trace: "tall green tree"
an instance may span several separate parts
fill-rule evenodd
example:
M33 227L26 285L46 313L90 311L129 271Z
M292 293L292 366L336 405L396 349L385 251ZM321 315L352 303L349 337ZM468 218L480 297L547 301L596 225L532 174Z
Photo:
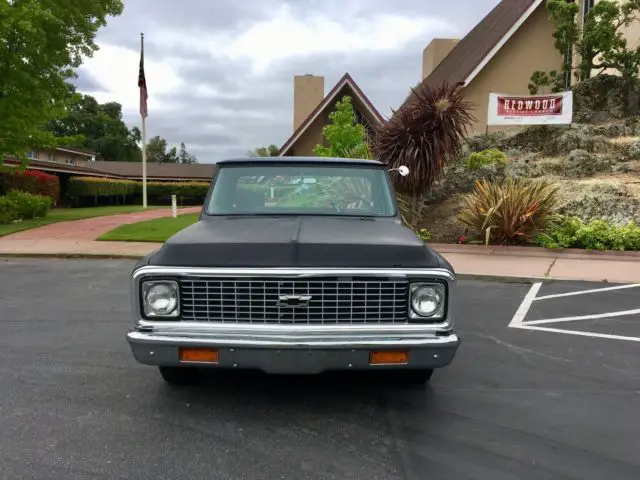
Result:
M274 157L278 156L279 149L275 144L270 144L269 146L257 148L247 153L247 156L252 157Z
M147 161L158 163L177 163L194 164L198 163L196 156L189 153L186 148L184 142L180 142L180 149L178 150L175 146L170 148L169 149L167 139L159 136L154 136L147 142L146 151Z
M159 136L153 136L148 142L146 146L146 161L154 163L176 163L176 149L171 150L167 150L168 147L167 140Z
M357 121L355 109L353 108L351 97L345 95L336 103L334 111L329 116L329 124L323 127L323 135L326 145L317 145L314 149L314 154L323 157L358 158L370 158L371 154L369 148L367 133L365 127Z
M178 152L177 159L177 163L188 164L197 164L198 162L197 157L194 155L189 153L186 148L184 142L181 142Z
M71 139L58 137L46 128L47 122L64 117L66 113L65 106L69 98L68 80L75 76L74 69L81 65L83 57L91 57L98 48L95 42L95 37L99 29L106 25L108 16L120 16L124 7L122 0L15 0L2 0L0 4L0 120L0 162L8 155L24 158L27 151L36 148L49 148L68 143Z
M601 0L590 9L583 21L580 14L580 7L575 3L562 0L547 0L548 16L554 27L554 45L559 52L564 55L568 52L576 53L579 59L577 65L565 63L562 69L548 72L538 71L533 73L529 87L530 93L535 94L543 87L547 87L554 91L560 91L566 88L565 78L573 76L580 82L608 70L617 70L630 87L630 94L637 84L640 67L640 45L629 46L624 33L624 28L640 21L640 0ZM637 102L633 95L629 102ZM637 107L630 103L630 108Z
M108 102L100 105L95 98L89 95L83 95L74 92L67 106L65 117L48 123L48 129L58 138L75 137L76 141L67 143L71 146L83 147L95 152L100 160L113 161L141 161L141 150L138 144L141 140L140 130L136 127L129 130L122 118L122 105L116 102Z

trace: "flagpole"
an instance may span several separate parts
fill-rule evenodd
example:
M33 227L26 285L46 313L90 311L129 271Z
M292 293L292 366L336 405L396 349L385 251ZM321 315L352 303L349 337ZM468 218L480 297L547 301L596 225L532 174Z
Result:
M143 194L143 208L146 209L148 205L147 204L147 181L146 148L146 115L141 114L141 128L142 150L142 172ZM144 35L145 34L141 33L141 56L143 56L144 48ZM146 91L146 84L145 89Z

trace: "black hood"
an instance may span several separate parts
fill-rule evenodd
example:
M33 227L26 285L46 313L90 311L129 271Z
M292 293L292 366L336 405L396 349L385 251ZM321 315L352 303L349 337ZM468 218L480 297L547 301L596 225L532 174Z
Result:
M203 219L181 231L168 240L159 251L149 259L151 264L167 266L206 267L321 267L387 268L392 267L425 268L445 266L441 257L430 249L409 229L394 218L379 219L342 217L283 216L279 217L220 217Z

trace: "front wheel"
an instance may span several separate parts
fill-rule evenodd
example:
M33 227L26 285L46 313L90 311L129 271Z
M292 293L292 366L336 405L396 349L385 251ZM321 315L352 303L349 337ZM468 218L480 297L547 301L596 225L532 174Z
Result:
M197 383L199 379L198 371L194 368L190 367L166 367L160 366L159 370L162 377L167 383L174 385L192 385Z

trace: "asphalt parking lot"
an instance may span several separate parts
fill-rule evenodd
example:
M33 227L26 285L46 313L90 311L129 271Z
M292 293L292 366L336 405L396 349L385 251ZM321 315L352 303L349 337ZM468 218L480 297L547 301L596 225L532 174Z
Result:
M204 385L182 389L171 388L162 381L156 369L135 363L123 335L131 325L128 282L132 261L2 259L0 263L0 479L297 479L536 479L638 479L640 473L640 287L558 281L541 284L460 281L456 326L463 343L452 366L436 372L429 388L410 390L389 386L371 378L337 375L291 378L239 372L208 376ZM573 294L580 291L606 288L610 290Z

